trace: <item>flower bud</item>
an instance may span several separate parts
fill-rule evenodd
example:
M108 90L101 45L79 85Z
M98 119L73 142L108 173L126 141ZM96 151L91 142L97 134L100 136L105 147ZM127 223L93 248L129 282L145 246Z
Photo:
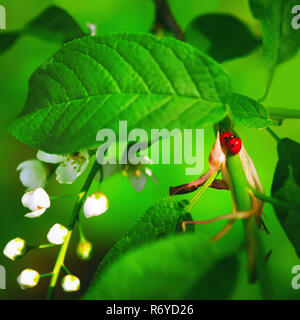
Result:
M106 196L102 193L100 192L96 192L89 196L88 196L84 203L83 210L84 213L87 218L93 217L94 216L98 216L102 214L107 211L108 207L108 200Z
M68 232L68 229L60 224L55 224L49 231L47 235L47 238L49 242L57 245L61 245L65 240L67 236Z
M79 290L80 288L80 279L77 277L73 275L67 275L62 279L61 283L62 287L65 292L74 292Z
M28 250L25 240L24 240L20 238L16 238L7 243L4 249L3 254L7 257L12 260L16 260L16 259L21 257L26 254L26 253Z
M26 269L24 270L23 270L17 279L18 282L22 290L36 286L38 284L40 277L40 276L38 272L32 269Z
M77 254L79 258L83 260L87 260L90 259L92 251L92 244L88 241L84 239L82 239L79 243L77 247Z
M32 212L29 213L24 216L30 218L35 218L41 216L46 210L46 209L50 207L50 200L49 196L46 191L42 188L38 188L36 189L28 192L23 195L22 199L22 203L24 207L29 208Z

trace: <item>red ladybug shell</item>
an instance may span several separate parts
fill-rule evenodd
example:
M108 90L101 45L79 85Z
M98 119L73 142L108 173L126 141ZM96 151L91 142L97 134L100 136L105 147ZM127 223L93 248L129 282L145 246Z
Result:
M234 138L230 138L227 144L227 147L230 153L234 155L239 153L241 149L242 146L241 139L233 137Z
M223 146L227 147L228 141L229 143L230 138L233 138L234 137L232 133L230 132L223 132L221 135L220 140Z

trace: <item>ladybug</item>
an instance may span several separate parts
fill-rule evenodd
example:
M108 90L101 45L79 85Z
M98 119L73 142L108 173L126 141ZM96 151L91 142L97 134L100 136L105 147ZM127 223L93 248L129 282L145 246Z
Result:
M238 154L240 151L242 146L241 139L236 137L231 137L233 138L230 138L227 144L227 147L230 153L234 155Z
M227 147L227 145L230 139L234 137L233 133L231 132L223 132L221 135L220 139L223 146L226 147Z

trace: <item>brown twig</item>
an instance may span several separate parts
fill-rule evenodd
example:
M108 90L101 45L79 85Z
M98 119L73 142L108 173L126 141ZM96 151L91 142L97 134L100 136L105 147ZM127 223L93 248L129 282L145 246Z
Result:
M166 0L152 0L154 1L156 10L155 15L155 23L151 31L153 33L157 33L160 31L168 31L174 34L175 37L179 40L183 40L184 38L183 32L178 24L175 19L172 13L169 5Z

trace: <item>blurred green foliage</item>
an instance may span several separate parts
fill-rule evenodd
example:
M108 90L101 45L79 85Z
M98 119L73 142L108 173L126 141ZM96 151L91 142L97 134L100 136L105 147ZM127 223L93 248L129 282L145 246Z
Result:
M44 243L49 228L56 222L64 224L68 219L73 204L72 200L57 200L47 212L40 219L28 220L23 217L27 210L22 207L20 199L24 190L19 181L16 167L20 162L34 157L36 150L22 144L9 135L6 129L7 124L17 115L24 105L27 92L27 82L32 72L59 48L59 44L50 43L30 36L25 36L0 58L0 71L1 139L2 155L0 159L1 175L0 193L2 201L0 227L0 246L1 252L6 243L14 237L19 236L33 243ZM76 237L73 239L66 263L69 269L81 278L83 291L86 288L99 262L107 251L149 207L168 195L169 185L177 185L191 179L184 174L184 165L155 165L153 169L159 180L158 187L149 180L143 192L138 194L133 190L125 176L114 176L103 183L102 190L109 196L110 208L105 215L89 220L84 220L84 229L89 241L93 242L95 247L93 259L88 262L80 261L75 255ZM87 0L82 2L70 0L45 1L31 0L2 0L1 4L7 8L7 31L13 31L21 28L50 4L55 4L67 10L87 33L86 22L97 23L98 32L125 31L149 31L152 25L154 14L154 8L151 0ZM271 235L262 235L266 248L273 251L268 261L270 274L278 299L298 299L300 292L293 290L291 286L291 267L300 263L299 259L276 218L272 207L267 204L264 212L268 218L266 222ZM42 251L33 251L20 260L13 262L0 254L0 264L5 266L7 273L7 290L0 290L0 299L44 299L49 279L42 279L39 286L27 291L21 291L16 281L18 274L26 267L37 269L41 273L49 272L53 268L58 248L53 248ZM179 24L185 28L190 21L201 13L218 12L233 14L246 23L255 35L260 36L260 25L252 16L246 0L212 0L208 1L190 0L169 0L170 5ZM234 91L256 99L262 96L267 82L268 72L262 54L262 50L258 49L249 56L225 62L224 66L232 76ZM276 143L265 130L253 130L240 126L238 129L245 145L255 164L266 194L270 194L271 184L277 160ZM299 109L300 97L299 91L300 55L280 65L276 71L271 91L264 105ZM197 204L193 211L194 219L214 217L231 211L230 195L225 191L209 190ZM261 299L259 286L247 284L246 269L246 257L241 253L240 260L241 269L232 299ZM228 253L237 248L243 239L242 223L238 221L228 235L217 243L217 247L220 252ZM275 129L280 138L287 137L299 142L299 121L295 120L283 121L283 126ZM54 180L50 185L50 192L55 195L76 192L81 188L85 175L71 186L60 186ZM201 231L213 236L225 223L218 222L213 224L200 226ZM213 129L206 129L205 134L205 160L214 140ZM74 294L66 294L58 287L55 297L66 299L75 298Z

